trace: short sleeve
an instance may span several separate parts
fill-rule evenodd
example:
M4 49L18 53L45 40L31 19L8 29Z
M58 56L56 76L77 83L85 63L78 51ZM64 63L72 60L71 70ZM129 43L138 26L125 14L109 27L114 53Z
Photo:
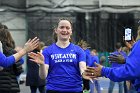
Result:
M49 66L49 56L50 56L47 48L45 49L44 49L42 53L45 59L45 64L48 64Z
M76 51L78 55L79 62L83 61L86 62L86 55L83 49L78 46L76 47Z

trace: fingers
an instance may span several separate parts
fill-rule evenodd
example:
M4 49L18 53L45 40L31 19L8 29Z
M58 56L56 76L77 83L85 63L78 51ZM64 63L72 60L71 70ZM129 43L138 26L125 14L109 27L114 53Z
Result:
M117 57L108 57L109 61L117 61Z
M33 48L36 48L37 47L39 43L39 39L36 37L34 38L33 39L29 41L31 43Z
M110 56L118 57L118 55L113 53L110 53Z
M97 67L101 65L95 62L94 63L96 67Z
M33 50L38 47L39 43L39 39L36 37L32 39L29 39L24 46L24 49L27 53Z
M39 43L39 39L36 37L32 39L29 39L26 43L26 44L30 44L34 46L38 45Z
M39 54L33 53L35 52L32 52L28 53L28 55L30 58L34 58Z
M26 43L30 42L31 40L30 38Z
M111 61L117 61L118 57L119 56L115 54L111 54L111 56L108 56L108 60Z
M95 79L96 75L95 77L96 71L97 70L93 67L87 67L87 69L85 71L87 76L91 76L93 78L94 77Z
M37 63L39 62L33 59L28 59L33 62Z
M28 54L29 58L30 57L29 61L30 60L36 63L40 64L44 64L44 57L39 51L38 53L31 52L29 53Z
M40 40L36 37L29 41L30 42L32 43L37 41Z
M44 55L40 52L38 52L36 53L40 56L42 56Z

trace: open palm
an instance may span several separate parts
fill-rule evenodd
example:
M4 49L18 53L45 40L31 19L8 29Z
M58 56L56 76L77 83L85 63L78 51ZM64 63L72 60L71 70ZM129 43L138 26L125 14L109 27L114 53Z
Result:
M28 55L31 59L30 60L36 63L40 64L44 64L44 55L43 57L42 53L38 52L38 53L31 52L29 53L28 54Z

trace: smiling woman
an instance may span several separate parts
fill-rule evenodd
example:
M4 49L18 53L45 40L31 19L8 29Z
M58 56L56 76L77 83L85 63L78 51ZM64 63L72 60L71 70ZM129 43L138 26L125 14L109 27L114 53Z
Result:
M55 28L54 32L56 35L56 39L55 37L56 42L44 49L43 53L42 54L40 53L34 54L36 53L29 53L29 55L32 59L31 60L39 64L40 64L40 77L44 79L48 79L46 81L48 82L46 83L47 89L47 93L83 93L82 90L82 76L85 78L85 76L80 74L83 73L86 68L86 58L83 49L76 45L70 42L70 40L72 33L72 26L71 22L66 19L60 19L58 23L56 28Z

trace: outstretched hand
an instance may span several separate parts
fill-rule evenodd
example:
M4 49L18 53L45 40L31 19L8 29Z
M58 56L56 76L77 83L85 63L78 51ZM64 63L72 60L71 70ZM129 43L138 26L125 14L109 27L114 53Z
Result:
M125 63L125 59L121 54L117 55L115 54L111 54L111 56L108 56L108 58L111 63L116 62L120 64L124 64Z
M36 37L32 39L29 39L25 44L23 48L26 52L27 53L33 50L38 47L39 41L40 40Z
M28 54L28 55L31 59L30 60L38 64L44 64L44 55L43 57L42 53L38 52L37 53L31 52L29 53Z
M95 61L94 63L96 67L87 67L87 68L84 73L84 75L88 77L89 78L95 79L96 78L101 76L101 71L103 66L99 64L98 65Z

